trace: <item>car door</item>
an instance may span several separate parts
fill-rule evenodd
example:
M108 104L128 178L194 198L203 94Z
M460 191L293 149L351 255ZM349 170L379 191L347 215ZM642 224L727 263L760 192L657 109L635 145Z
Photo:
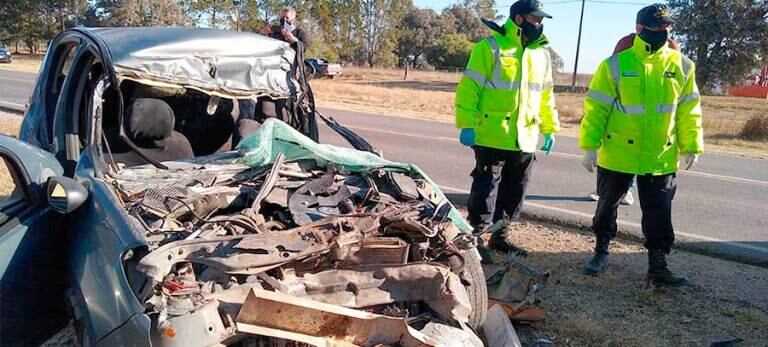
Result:
M67 311L64 291L66 267L65 257L66 229L60 222L61 215L53 212L47 202L46 186L49 177L61 175L63 171L56 159L49 153L8 136L0 135L0 216L0 346L15 346L38 345L67 324Z

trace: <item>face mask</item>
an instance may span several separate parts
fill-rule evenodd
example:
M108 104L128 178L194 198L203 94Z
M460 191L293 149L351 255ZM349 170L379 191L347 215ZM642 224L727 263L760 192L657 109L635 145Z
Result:
M644 28L640 31L639 36L640 38L651 46L652 53L654 52L663 46L667 42L668 38L668 30L658 31L652 31Z
M530 21L525 20L521 26L524 35L527 41L530 42L536 41L543 33L543 24L536 25L529 22Z
M285 31L293 32L295 28L295 25L291 22L289 21L285 18L281 18L281 21L280 19L282 29L287 30Z

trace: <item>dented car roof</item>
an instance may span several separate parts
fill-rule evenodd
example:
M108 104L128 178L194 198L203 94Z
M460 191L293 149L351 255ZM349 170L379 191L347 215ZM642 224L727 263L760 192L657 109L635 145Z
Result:
M121 77L149 84L165 84L178 85L224 96L247 98L262 96L287 97L296 86L290 77L291 66L297 56L287 43L257 34L204 28L121 28L87 28L105 43L111 56L114 70Z

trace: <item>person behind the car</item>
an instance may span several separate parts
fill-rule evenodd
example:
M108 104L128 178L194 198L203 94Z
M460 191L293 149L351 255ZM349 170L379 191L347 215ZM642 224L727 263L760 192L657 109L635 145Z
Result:
M595 255L583 268L584 274L597 275L605 268L610 240L617 234L616 218L619 201L636 176L642 214L642 230L645 237L649 263L647 280L656 285L676 286L687 284L686 279L673 273L668 269L666 259L675 238L671 215L672 200L675 194L678 159L682 159L679 166L687 170L695 163L703 148L702 112L699 93L695 80L695 67L693 62L677 50L671 49L668 43L669 31L672 21L668 7L662 4L654 4L639 10L636 22L637 35L633 39L633 45L603 61L591 81L585 104L585 110L580 129L579 145L584 151L583 165L591 173L597 165L599 199L592 228L596 235Z
M538 0L519 0L510 7L510 16L502 27L486 20L487 25L492 29L492 34L474 46L464 74L458 85L456 93L456 125L460 130L460 142L474 149L476 165L472 173L473 181L468 202L469 221L477 232L502 218L519 219L540 133L544 134L545 141L541 150L549 154L555 143L554 135L560 128L554 99L551 56L547 49L548 41L543 34L543 17L551 18L543 9L543 5ZM491 236L489 247L504 252L519 250L506 240L506 230L500 230Z
M310 39L308 33L300 27L298 27L297 14L295 10L292 6L286 6L282 8L280 16L279 25L267 25L261 32L261 34L265 35L288 42L294 50L298 51L300 45L302 53L306 50L310 43Z

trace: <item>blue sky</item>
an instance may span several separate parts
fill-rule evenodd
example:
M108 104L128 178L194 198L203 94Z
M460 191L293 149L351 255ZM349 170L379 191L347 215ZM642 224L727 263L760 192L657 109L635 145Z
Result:
M601 61L611 54L616 43L621 37L635 31L635 19L637 11L647 5L662 1L624 0L611 1L603 0L586 0L579 64L579 73L593 73ZM578 35L578 27L581 4L581 0L543 0L544 10L555 18L544 20L545 27L544 31L554 49L563 57L565 64L565 71L573 71L574 60ZM458 1L444 0L414 0L415 5L421 8L428 7L439 11ZM507 19L509 7L516 0L497 0L496 11Z

